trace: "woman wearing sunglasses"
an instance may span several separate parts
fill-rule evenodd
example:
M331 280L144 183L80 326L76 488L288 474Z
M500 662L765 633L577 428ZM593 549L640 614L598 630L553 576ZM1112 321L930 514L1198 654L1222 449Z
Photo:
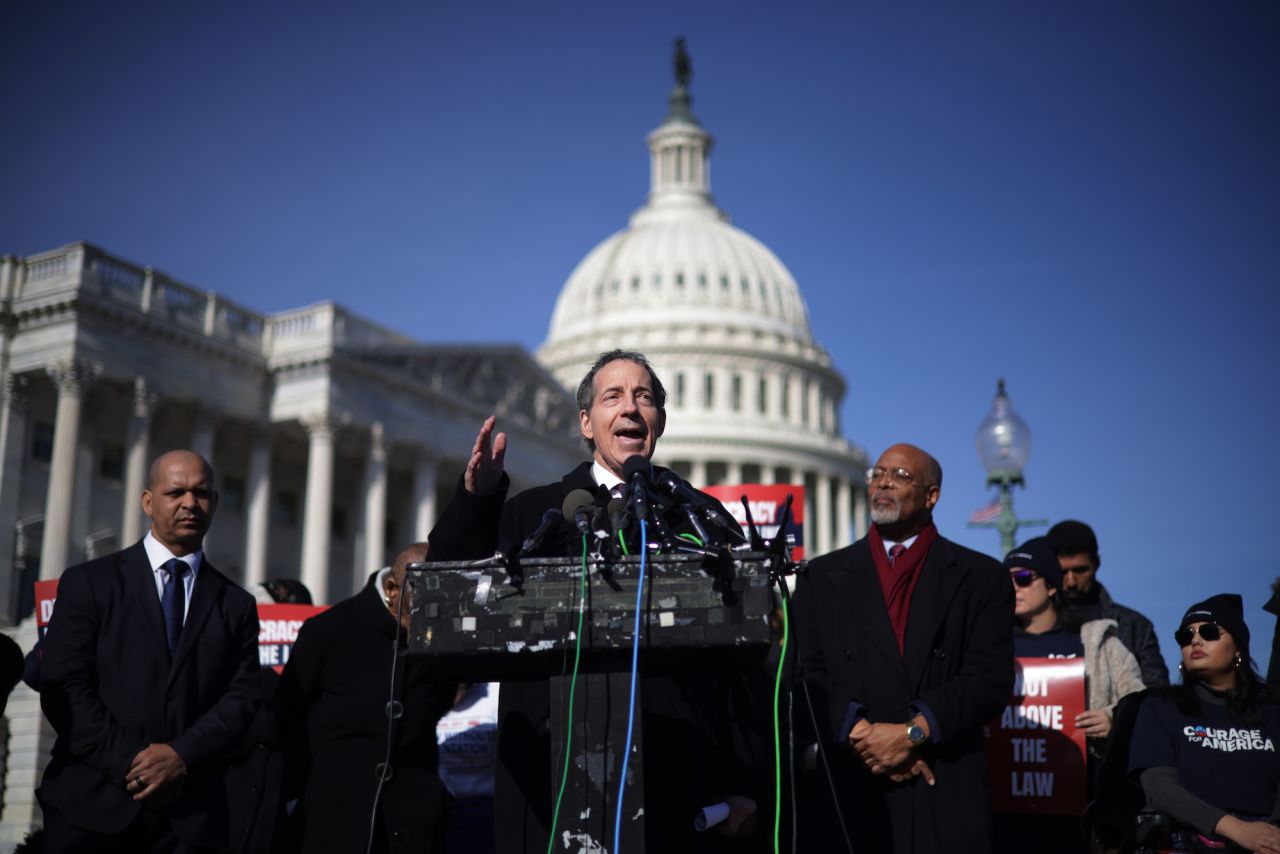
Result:
M1009 571L1015 597L1014 654L1021 658L1084 658L1087 710L1076 716L1074 723L1089 739L1090 761L1101 756L1102 746L1111 729L1113 707L1122 696L1144 689L1139 662L1118 638L1116 620L1102 619L1074 624L1059 596L1063 578L1057 555L1046 537L1031 539L1008 554L1003 564ZM1003 854L1035 852L1088 852L1090 848L1077 816L1025 816L999 815L995 823L998 850Z
M1188 850L1203 851L1239 850L1280 854L1280 799L1280 707L1253 667L1249 652L1249 632L1243 618L1243 601L1238 594L1218 594L1188 609L1174 635L1181 649L1183 684L1155 692L1145 700L1138 714L1130 754L1130 771L1139 777L1150 804L1183 828L1180 844Z
M1063 577L1056 554L1047 538L1039 537L1028 541L1008 554L1005 560L1014 587L1015 601L1014 651L1016 657L1085 658L1087 710L1075 718L1075 725L1091 739L1104 739L1110 734L1113 708L1121 697L1143 689L1140 664L1118 638L1116 621L1111 619L1092 620L1079 625L1073 624L1059 595ZM1091 744L1091 755L1100 756L1099 743Z

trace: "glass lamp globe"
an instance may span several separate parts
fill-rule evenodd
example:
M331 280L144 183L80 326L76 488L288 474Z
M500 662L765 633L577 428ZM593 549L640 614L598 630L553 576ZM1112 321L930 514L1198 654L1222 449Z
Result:
M1021 482L1023 469L1029 456L1031 443L1030 431L1026 424L1013 410L1006 392L1004 380L998 380L998 390L990 412L979 425L976 438L978 454L987 473L989 482Z

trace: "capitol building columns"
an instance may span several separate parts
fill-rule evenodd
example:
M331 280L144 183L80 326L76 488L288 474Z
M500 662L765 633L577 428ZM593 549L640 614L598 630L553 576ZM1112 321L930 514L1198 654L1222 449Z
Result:
M244 584L247 588L267 580L268 540L270 514L272 447L270 424L258 424L249 429L250 445L245 490L245 517Z
M144 515L139 498L143 490L148 488L149 447L152 417L158 401L158 395L148 389L146 378L139 374L134 381L132 406L125 437L124 479L120 539L121 544L131 544L141 538L144 532Z
M853 529L854 522L852 498L853 488L848 478L841 478L838 482L836 501L836 541L842 545L854 542Z
M29 420L28 406L27 379L6 371L3 377L3 399L0 403L0 556L15 554L16 525L18 518L19 497L23 472ZM0 575L0 613L10 613L19 594L17 578L5 579Z
M815 554L824 554L832 550L832 523L833 515L831 481L830 477L822 470L815 472L816 487L814 501L817 530L815 538Z
M217 413L210 407L202 403L197 403L193 409L191 436L188 448L208 461L217 469L214 457L214 453L217 425Z
M437 514L436 498L437 488L437 462L427 449L419 449L415 452L412 502L413 512L413 541L418 542L425 542L436 520Z
M330 533L333 501L334 453L334 436L337 426L336 420L327 414L318 414L301 419L308 441L301 562L301 580L311 593L314 601L321 604L328 604Z
M41 547L41 580L57 578L67 565L76 488L76 463L80 453L81 409L84 395L88 387L101 374L101 366L87 361L66 360L47 366L47 372L57 388L56 408L48 489L45 508L43 537Z
M369 429L369 446L363 494L364 502L363 525L364 551L363 559L357 567L356 576L357 585L367 574L383 567L386 563L386 543L385 539L387 504L387 448L383 425L375 421Z

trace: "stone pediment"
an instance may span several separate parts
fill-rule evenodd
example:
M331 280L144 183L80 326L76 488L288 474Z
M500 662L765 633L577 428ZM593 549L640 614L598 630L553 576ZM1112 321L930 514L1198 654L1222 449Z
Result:
M394 371L437 396L467 403L498 415L500 421L513 420L549 435L577 436L576 416L577 406L575 398L519 345L436 345L391 343L383 345L335 348L334 362L348 361Z

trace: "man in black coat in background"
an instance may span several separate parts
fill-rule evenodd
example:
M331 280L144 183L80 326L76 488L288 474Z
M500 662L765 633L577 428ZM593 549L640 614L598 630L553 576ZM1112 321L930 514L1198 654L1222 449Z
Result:
M796 631L805 678L815 689L820 738L825 738L839 803L856 851L883 854L929 854L942 851L981 854L991 851L989 790L982 726L994 718L1008 701L1013 683L1013 596L1008 574L996 560L940 538L931 520L942 482L941 466L930 455L908 444L887 449L868 476L873 529L857 543L813 560L796 593ZM817 790L813 851L845 851L829 793L824 785Z
M495 420L492 416L482 426L457 493L430 535L432 561L474 559L491 556L498 545L515 546L538 527L546 510L560 509L566 496L575 489L588 490L600 507L622 492L624 462L637 454L650 459L665 426L665 390L643 354L617 349L601 355L578 386L580 430L593 456L555 483L532 488L504 502L508 483L503 467L506 434L494 434ZM700 676L643 678L646 843L650 850L717 850L752 850L750 840L730 838L748 826L761 798L751 780L765 763L733 753L726 733L727 697L742 694L734 680ZM545 853L552 819L552 774L547 681L504 682L500 692L498 766L495 777L496 851ZM566 556L581 538L569 520L550 530L535 550L537 556ZM723 800L731 807L723 835L712 832L696 837L691 827L697 810ZM674 532L680 529L674 513L667 521Z
M38 795L44 812L45 852L134 851L138 852L211 851L227 844L227 799L222 778L226 760L250 726L258 698L258 623L254 599L204 560L203 540L218 504L211 466L191 451L171 451L154 461L141 504L153 524L143 540L127 549L68 569L60 577L58 597L43 646L41 707L58 735Z
M317 854L362 854L373 832L373 852L405 851L432 854L442 851L448 796L438 775L437 723L453 702L457 684L436 678L425 658L392 653L398 633L403 654L410 610L399 601L408 565L426 558L427 545L419 542L401 551L391 568L373 574L362 591L304 622L276 689L276 712L286 759L286 799L299 799L288 825L291 848ZM394 668L395 697L390 696Z

